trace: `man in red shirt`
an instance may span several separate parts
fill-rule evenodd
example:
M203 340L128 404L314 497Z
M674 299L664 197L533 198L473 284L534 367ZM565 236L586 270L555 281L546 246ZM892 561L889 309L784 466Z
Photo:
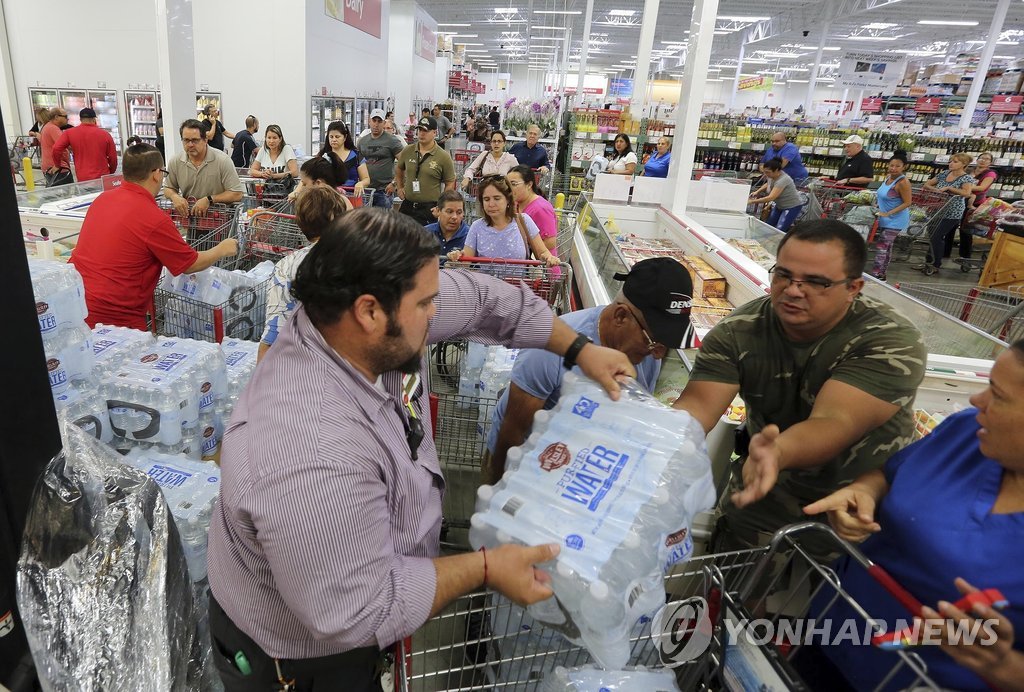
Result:
M83 278L90 327L100 323L147 330L146 315L163 266L174 275L201 271L223 258L238 254L238 245L236 239L226 239L211 249L198 252L187 244L167 213L157 206L155 199L162 186L164 173L162 157L153 145L143 144L130 147L125 153L123 164L124 181L119 187L103 193L91 204L84 220L78 242L70 259Z
M70 174L70 161L66 150L60 159L54 160L52 153L52 149L62 133L61 128L68 123L68 116L66 110L61 107L55 107L50 114L50 120L45 124L40 132L39 137L41 152L41 167L44 173L47 187L59 184L74 182ZM55 183L58 178L57 171L67 169L66 179ZM52 169L55 173L49 173Z
M114 173L117 169L118 159L115 145L111 134L98 126L96 112L91 108L83 108L80 112L81 124L77 127L64 131L54 145L52 152L53 160L60 160L64 155L66 150L70 145L74 157L75 173L79 182L97 179L104 175ZM56 169L43 169L46 174L56 173Z

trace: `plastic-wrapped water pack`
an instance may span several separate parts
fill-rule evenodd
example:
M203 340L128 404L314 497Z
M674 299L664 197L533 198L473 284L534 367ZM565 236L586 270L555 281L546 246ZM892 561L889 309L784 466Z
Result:
M239 397L249 381L255 368L259 345L257 342L237 339L225 339L221 344L227 370L227 398L233 402Z
M87 692L136 692L140 690L165 690L170 692L203 689L202 675L209 658L197 635L198 616L187 566L175 524L156 484L143 474L124 464L115 451L73 425L65 425L63 451L50 462L33 496L18 564L16 597L43 690Z
M84 285L81 277L73 265L58 261L29 259L29 268L41 334L45 336L65 326L79 327L84 321L87 314L85 299Z
M273 272L273 263L266 260L247 272L229 271L215 266L200 272L173 277L165 269L160 287L176 295L168 299L165 311L174 318L168 320L168 327L179 337L213 341L216 333L212 310L196 310L189 301L195 301L212 307L223 306L223 334L229 337L254 340L259 338L265 323L267 283Z
M591 666L569 669L562 667L556 668L551 675L547 676L542 687L542 692L680 692L674 674L670 669L651 670L639 667L633 669L616 671L602 670Z
M151 450L133 448L124 458L124 462L146 474L159 486L175 521L182 544L192 580L198 582L206 578L207 571L206 559L209 525L220 482L220 469L215 465L191 460L179 455L167 455Z
M120 367L123 362L138 351L154 344L155 338L151 332L97 323L92 332L92 341L95 360L95 373L100 377Z
M474 548L510 542L531 545L554 542L563 546L557 561L542 566L551 576L555 597L529 607L530 616L584 645L601 665L612 670L622 668L629 660L628 632L641 616L651 616L665 601L663 575L667 565L689 558L693 542L688 540L691 517L712 507L715 495L702 426L687 413L664 406L634 382L625 383L620 401L614 403L598 384L570 373L565 376L560 401L552 411L536 413L532 432L524 446L509 450L505 474L496 486L481 486L469 536Z
M519 354L519 349L509 349L502 346L487 347L485 358L479 373L479 382L477 386L477 396L482 400L489 400L498 401L503 391L510 383L512 370ZM492 414L492 407L486 406L478 406L477 433L480 439L486 440L491 422Z
M106 399L100 391L86 382L74 387L69 387L60 394L54 396L55 407L59 418L76 425L103 442L110 442L113 437Z
M51 391L54 396L61 394L74 384L91 378L95 361L92 333L83 320L76 325L62 324L58 327L43 334L43 345Z

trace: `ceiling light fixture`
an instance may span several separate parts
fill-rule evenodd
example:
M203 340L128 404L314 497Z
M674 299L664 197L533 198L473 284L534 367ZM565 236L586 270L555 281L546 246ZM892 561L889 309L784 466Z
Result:
M607 13L612 16L631 17L636 14L636 10L627 10L613 9Z
M977 26L979 22L975 21L944 20L920 20L916 23L923 25L948 26Z
M546 10L534 10L533 14L556 15L581 15L583 11L568 11Z
M556 26L538 25L532 25L530 29L539 30L555 30L564 31L565 27Z
M440 27L469 27L472 25L468 23L438 23L437 26Z
M771 18L769 17L734 16L721 16L721 15L716 18L719 20L737 22L748 22L750 23L763 21L767 21Z
M519 12L518 8L509 7L507 8L494 8L494 13L499 14L515 14Z
M891 36L874 36L865 35L861 36L850 36L844 37L845 40L868 41L877 41L881 42L888 41L894 41L899 37Z
M809 83L809 80L793 79L792 79L787 80L791 83Z
M893 28L898 26L898 24L878 22L867 24L868 25L863 25L862 28L872 30L883 30Z

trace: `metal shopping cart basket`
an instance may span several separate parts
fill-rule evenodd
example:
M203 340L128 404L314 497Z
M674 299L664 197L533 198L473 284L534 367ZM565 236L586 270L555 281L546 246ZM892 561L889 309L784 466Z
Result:
M245 188L245 195L255 198L261 205L270 206L281 202L287 198L289 193L296 187L297 183L294 179L288 180L270 180L249 176L239 177Z
M957 319L1010 344L1024 336L1024 286L1013 286L1008 289L996 289L962 284L900 283L895 286L901 291Z
M191 244L199 241L212 232L226 229L230 227L235 217L235 208L231 205L216 203L210 205L205 215L201 216L180 213L174 207L173 203L167 198L159 197L157 201L158 206L167 213L189 243ZM190 209L194 206L196 200L191 197L188 201Z
M241 225L238 233L241 243L239 265L246 268L267 260L276 262L292 252L308 245L309 241L297 226L294 215L265 210L256 212Z
M954 201L954 197L945 193L921 187L912 187L912 204L910 208L910 223L906 232L898 235L893 242L891 261L902 262L908 261L917 249L927 255L932 235L936 231L948 208ZM877 221L868 240L872 239L877 230Z
M847 607L856 615L858 632L879 632L879 623L847 594L834 571L815 560L803 546L807 541L825 541L836 553L849 555L864 568L877 569L854 546L838 537L827 525L813 521L782 528L767 547L699 556L676 568L664 580L669 603L651 620L641 620L631 634L630 666L673 669L680 690L808 690L790 662L802 647L801 635L792 636L791 623L807 616L813 602L817 622L829 617L836 606ZM458 599L441 613L429 620L414 636L397 644L396 685L401 692L425 692L429 690L497 690L534 691L557 666L572 667L591 662L588 652L533 620L522 610L499 596L476 593ZM905 688L938 690L921 659L911 651L893 651L886 681L899 675ZM472 636L467 636L468 621L484 622ZM686 647L692 638L700 639L696 647ZM765 638L764 628L774 635Z
M475 502L476 490L480 483L481 465L491 424L491 417L498 398L493 392L482 396L476 386L480 376L463 367L470 349L467 341L442 341L431 346L429 374L430 393L437 403L434 436L440 464L444 470L447 488L444 500L443 513L445 528L443 540L446 544L461 547L468 545L468 529ZM456 262L448 261L444 268L485 273L513 284L523 283L558 311L568 310L572 273L571 267L565 263L550 268L537 261L474 258ZM474 381L464 381L464 371Z

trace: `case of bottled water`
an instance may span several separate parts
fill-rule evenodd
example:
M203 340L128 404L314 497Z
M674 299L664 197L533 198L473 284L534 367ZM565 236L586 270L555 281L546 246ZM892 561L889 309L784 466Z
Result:
M214 465L191 460L178 455L163 454L150 449L134 448L123 458L124 463L134 467L146 474L159 486L174 518L181 538L191 578L196 583L206 578L206 557L209 525L220 482L220 469Z
M551 674L545 677L541 692L680 692L674 673L666 669L646 669L642 667L616 671L602 670L593 666L584 666L577 668L557 667Z
M702 426L687 413L664 406L634 382L625 383L620 400L614 403L598 384L570 373L564 377L561 397L554 410L537 412L531 435L523 446L508 451L506 472L497 485L479 487L476 511L471 520L470 541L474 548L512 542L529 545L553 542L562 545L558 560L540 567L551 575L555 597L529 607L531 616L585 646L602 667L619 670L629 659L629 631L641 617L650 616L665 602L663 578L665 563L671 554L676 562L690 557L685 548L691 517L713 506L715 495Z
M54 397L58 417L71 422L103 442L111 442L113 435L111 428L106 399L95 386L91 386L87 381L75 386L70 386L61 393Z
M255 368L259 345L257 342L237 339L230 339L226 338L221 344L227 371L227 394L229 400L235 401L247 385Z
M519 353L519 349L510 349L500 346L487 347L486 357L480 371L479 382L477 388L477 396L482 400L497 401L503 391L509 384L511 377L511 373ZM478 409L477 424L477 435L482 441L486 439L493 412L493 407L480 405Z
M75 325L63 324L43 335L43 344L50 386L54 396L64 393L74 383L89 379L92 373L95 360L93 347L92 332L82 320Z
M87 314L83 280L73 265L53 260L41 260L29 259L29 268L41 334L45 336L55 332L62 327L77 327L83 323Z
M466 354L461 364L460 370L459 391L458 389L459 398L457 403L460 408L470 408L477 400L480 377L487 355L489 347L475 342L468 342Z
M99 378L119 368L124 361L138 351L154 344L155 338L151 332L97 323L92 332L93 336L92 340L95 359L95 368L94 372Z
M165 269L160 286L172 294L165 306L167 329L176 336L201 340L214 340L216 335L212 307L223 308L223 329L225 335L242 339L256 340L262 332L265 323L267 285L273 270L273 262L266 261L246 272L230 271L214 266L201 272L173 277ZM195 310L193 301L209 306L212 310Z
M224 429L223 408L206 412L200 414L198 427L200 440L201 457L205 460L216 459L219 452Z

